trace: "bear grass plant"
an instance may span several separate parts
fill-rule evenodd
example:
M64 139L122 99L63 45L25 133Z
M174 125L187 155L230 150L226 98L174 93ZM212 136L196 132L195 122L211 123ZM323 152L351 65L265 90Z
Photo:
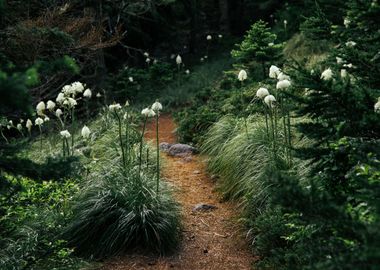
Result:
M171 195L171 188L164 182L157 178L156 156L149 146L144 142L143 137L128 115L132 112L129 107L116 104L109 106L109 111L104 119L97 123L109 127L105 134L93 134L99 137L97 143L90 146L94 149L90 155L97 155L96 161L88 164L88 174L81 193L74 200L72 221L66 229L64 234L70 246L74 248L77 254L85 257L99 259L129 251L167 253L175 249L179 243L180 233L179 206L173 199ZM105 157L98 156L103 152ZM127 116L121 118L122 114Z
M280 144L276 152L276 158L273 157L272 144L271 137L267 135L267 131L264 116L254 115L249 116L246 121L241 118L237 118L232 115L227 115L221 119L210 128L201 147L203 153L209 155L208 169L220 176L219 185L221 191L226 199L238 200L245 206L249 204L252 199L255 201L258 208L265 204L266 199L269 196L267 182L263 180L266 176L268 170L273 171L289 169L296 166L298 167L297 173L303 180L307 170L304 164L295 159L291 165L287 161L285 147ZM306 139L300 140L294 137L294 142L295 146L309 144ZM279 130L277 136L278 142L282 141L284 136L283 132Z
M169 189L165 184L161 184L160 193L156 194L156 182L153 174L145 173L141 174L141 179L136 170L127 172L121 166L114 166L102 175L98 175L98 179L91 179L77 200L74 210L74 218L67 230L70 244L76 247L76 252L89 257L102 258L107 256L138 249L146 251L147 250L163 253L173 250L177 246L179 238L179 205L173 202Z

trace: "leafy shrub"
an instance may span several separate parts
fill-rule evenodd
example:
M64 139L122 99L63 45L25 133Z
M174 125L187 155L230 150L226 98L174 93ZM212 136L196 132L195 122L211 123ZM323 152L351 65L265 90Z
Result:
M6 177L12 186L18 188L7 194L3 193L0 197L0 211L1 215L0 224L1 231L0 236L0 269L7 269L80 269L85 263L81 260L72 256L72 250L68 247L66 242L60 236L65 225L71 213L68 207L68 202L73 194L78 191L78 185L72 181L68 181L64 183L50 182L37 183L32 180L24 178L19 179L10 177Z

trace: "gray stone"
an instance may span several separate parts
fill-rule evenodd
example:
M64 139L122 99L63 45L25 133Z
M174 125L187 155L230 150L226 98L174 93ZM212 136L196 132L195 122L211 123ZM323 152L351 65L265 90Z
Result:
M187 155L193 154L196 153L196 148L186 144L174 144L172 145L171 145L168 151L169 155L173 156L184 157Z
M159 144L159 147L162 152L168 152L170 147L173 145L166 142L163 142Z
M200 203L196 205L193 209L193 211L205 211L217 209L217 207L213 205L209 204Z

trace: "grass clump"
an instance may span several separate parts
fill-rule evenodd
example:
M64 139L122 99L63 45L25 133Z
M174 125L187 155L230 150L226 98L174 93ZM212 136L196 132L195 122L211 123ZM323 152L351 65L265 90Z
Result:
M175 249L179 242L180 234L179 205L173 201L169 186L162 181L159 181L155 155L148 155L149 147L143 142L143 136L127 116L122 122L120 117L128 108L122 108L111 111L108 122L113 123L118 119L119 128L112 127L98 139L104 150L104 145L108 145L116 150L105 154L107 158L99 158L100 163L88 169L92 172L88 176L81 193L74 201L72 221L66 229L65 234L70 246L75 248L76 253L85 257L99 259L129 251L167 253ZM98 154L99 146L94 146L94 150Z
M69 243L76 247L77 252L86 256L99 258L120 253L126 251L140 249L164 253L172 250L177 246L179 238L179 209L177 204L172 201L168 187L163 185L158 196L155 192L155 178L142 173L141 186L136 172L127 172L115 168L110 172L106 173L101 179L91 181L77 200L74 211L74 218L66 233L69 237Z

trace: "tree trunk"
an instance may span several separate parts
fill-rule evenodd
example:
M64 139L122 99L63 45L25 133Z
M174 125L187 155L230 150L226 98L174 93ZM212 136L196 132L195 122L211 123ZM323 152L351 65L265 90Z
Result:
M228 0L219 0L219 8L220 12L219 27L221 32L226 34L230 34L230 30L229 13L229 9Z

